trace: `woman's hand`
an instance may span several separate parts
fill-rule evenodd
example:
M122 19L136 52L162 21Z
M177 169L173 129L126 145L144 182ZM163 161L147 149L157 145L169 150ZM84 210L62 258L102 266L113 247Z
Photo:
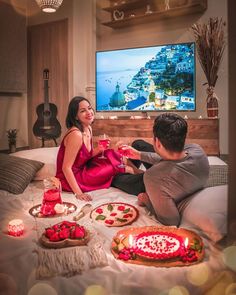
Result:
M92 197L87 193L81 193L79 194L75 194L76 199L78 200L87 201L91 201L92 199Z

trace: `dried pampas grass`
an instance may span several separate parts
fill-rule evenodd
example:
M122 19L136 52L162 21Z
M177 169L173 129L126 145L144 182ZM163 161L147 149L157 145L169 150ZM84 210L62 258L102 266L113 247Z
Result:
M192 25L191 29L194 35L198 57L203 70L206 76L208 87L215 87L218 76L217 74L221 63L226 43L225 38L224 30L225 22L221 21L223 20L216 17L214 18L210 18L208 22L201 24L199 23Z

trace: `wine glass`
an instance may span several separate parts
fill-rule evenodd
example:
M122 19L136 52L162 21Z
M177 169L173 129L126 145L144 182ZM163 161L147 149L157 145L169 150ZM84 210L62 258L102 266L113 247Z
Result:
M108 148L109 144L110 141L108 136L105 134L102 135L101 136L100 134L98 143L101 147L102 145L102 155L98 158L101 159L106 159L106 157L104 155L104 150Z
M126 155L127 157L129 152L125 149L128 145L126 144L121 144L123 145L119 145L117 150L120 155L121 155L121 162L117 167L121 168L125 168L126 164L125 166L124 159L124 158Z

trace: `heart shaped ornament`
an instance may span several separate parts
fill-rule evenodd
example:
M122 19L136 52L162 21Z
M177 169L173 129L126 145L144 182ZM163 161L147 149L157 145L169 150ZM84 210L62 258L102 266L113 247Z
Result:
M113 12L113 16L114 20L122 20L124 17L124 12L123 11L115 10Z

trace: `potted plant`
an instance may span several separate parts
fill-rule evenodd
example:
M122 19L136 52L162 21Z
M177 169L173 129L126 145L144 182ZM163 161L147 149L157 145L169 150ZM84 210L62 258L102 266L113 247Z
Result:
M218 117L218 99L214 91L215 87L218 77L218 72L222 59L225 47L225 37L224 28L225 24L222 20L217 17L213 18L210 18L207 23L200 24L200 23L193 24L191 28L194 35L195 40L196 44L197 55L202 68L205 74L207 81L204 85L207 84L207 113L208 117Z
M7 132L8 141L10 153L12 153L16 151L16 142L17 134L18 130L16 129L8 129Z

